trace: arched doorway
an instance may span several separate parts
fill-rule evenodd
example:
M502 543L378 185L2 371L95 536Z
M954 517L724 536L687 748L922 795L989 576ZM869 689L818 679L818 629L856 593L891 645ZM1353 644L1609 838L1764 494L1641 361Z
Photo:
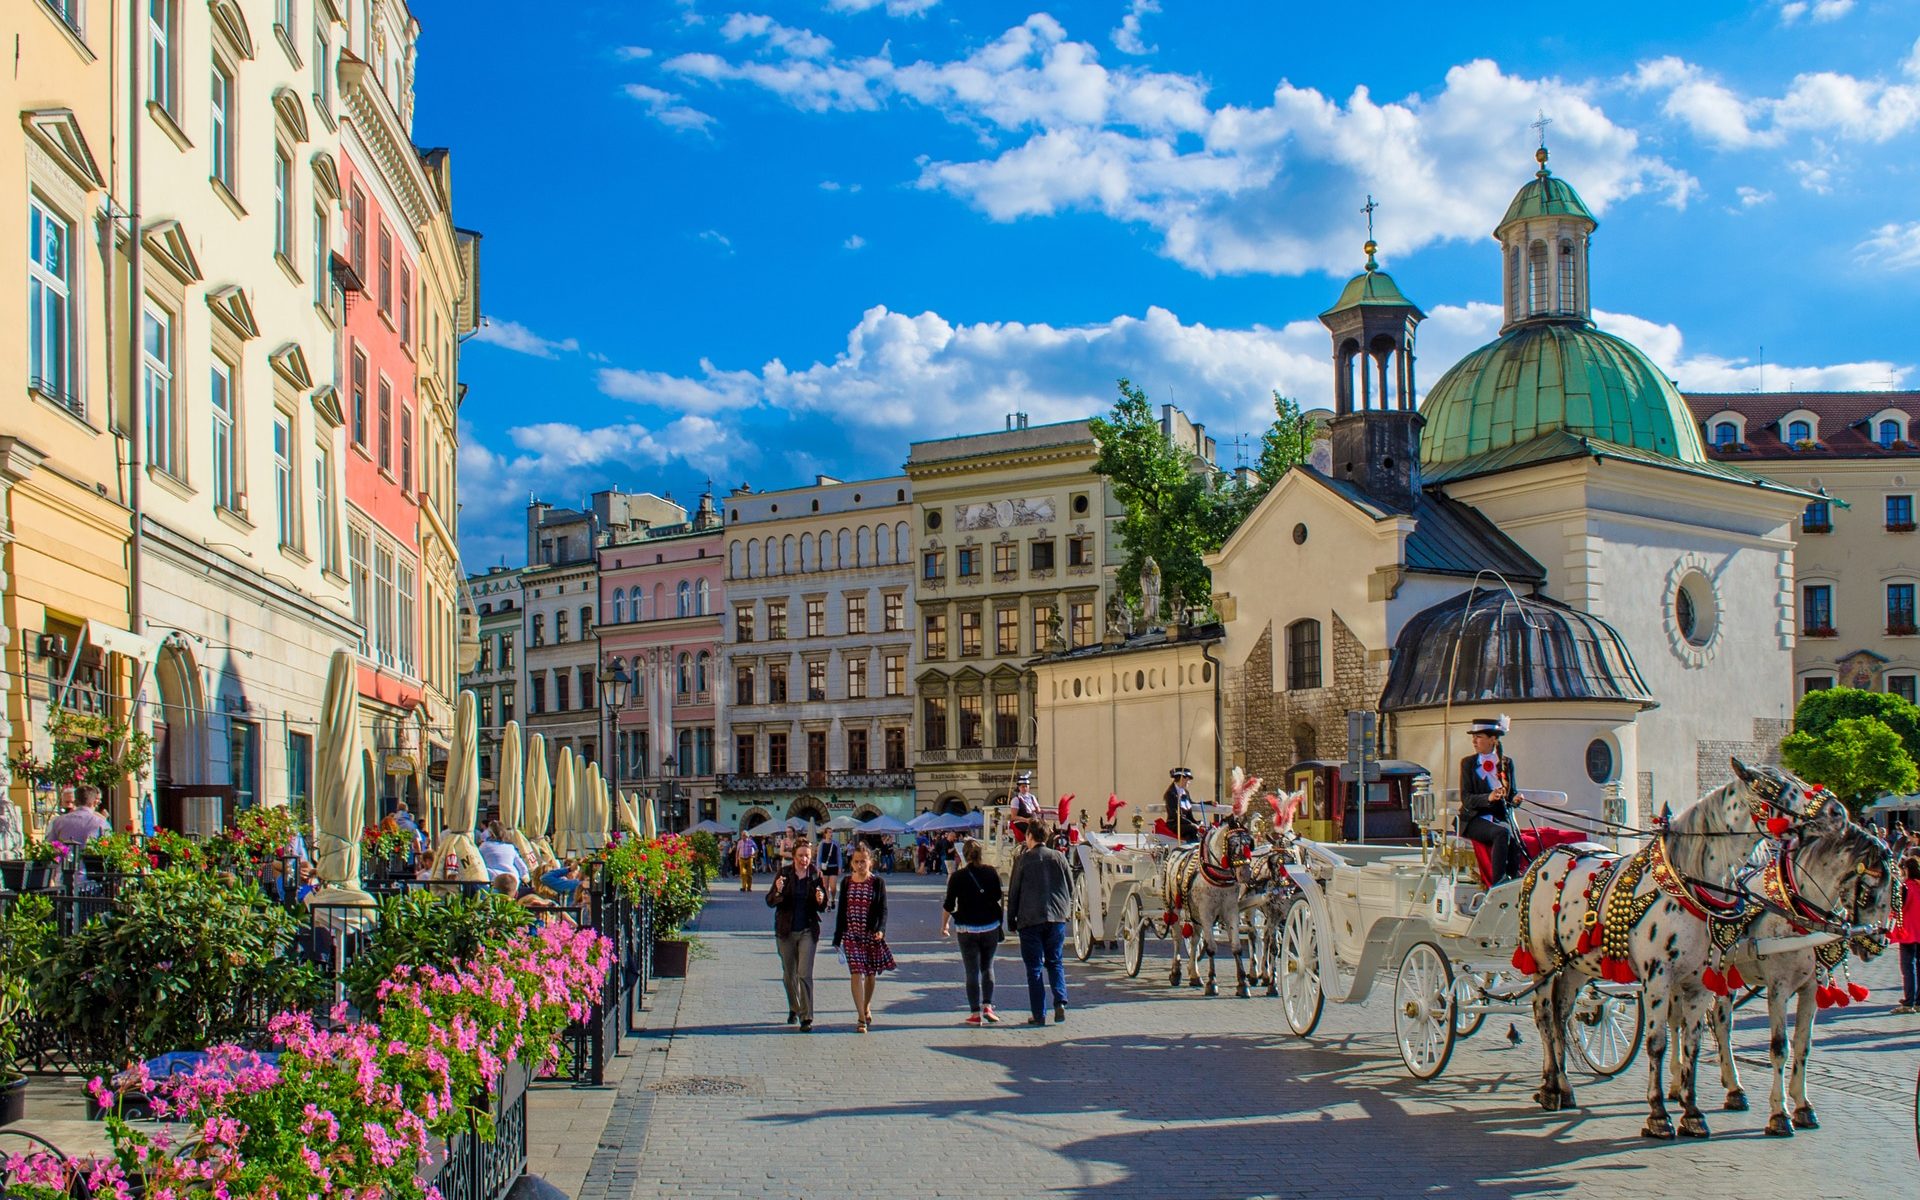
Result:
M943 815L964 815L968 813L969 809L964 797L957 793L949 793L941 798L936 805L936 811Z
M217 805L210 808L205 800L188 800L179 795L182 789L208 781L208 742L205 715L207 709L198 669L189 649L173 641L164 644L153 671L160 702L153 723L153 764L158 821L183 832L212 833L218 829Z
M757 807L750 810L741 817L738 828L743 832L750 830L771 819L771 815L766 809Z
M853 814L854 819L862 822L873 819L881 815L881 811L875 806L871 804L865 804L858 807Z
M791 802L788 813L789 818L800 818L812 821L817 824L825 824L830 818L826 805L816 797L809 795L804 795Z
M1307 762L1317 758L1317 732L1310 723L1303 721L1295 725L1292 736L1295 762Z

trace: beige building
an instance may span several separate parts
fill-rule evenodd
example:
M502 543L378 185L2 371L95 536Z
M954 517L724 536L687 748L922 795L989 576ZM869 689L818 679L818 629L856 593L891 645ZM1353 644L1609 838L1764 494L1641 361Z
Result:
M1915 616L1920 573L1920 533L1916 533L1915 498L1920 489L1920 392L1690 394L1687 400L1713 458L1825 498L1813 500L1793 528L1797 619L1794 661L1797 694L1834 685L1892 692L1914 701L1920 670L1920 631Z
M0 542L0 757L27 751L47 757L46 719L55 704L124 718L150 648L128 637L130 509L118 460L125 423L125 395L109 372L114 329L126 320L124 284L108 273L98 249L117 224L109 214L126 204L110 158L115 90L106 6L21 2L0 10L0 31L11 51L9 68L0 79L0 163L12 185L0 193L0 275L11 281L0 296ZM2 795L32 814L35 805L24 782L10 779ZM128 796L114 797L117 817L129 816Z

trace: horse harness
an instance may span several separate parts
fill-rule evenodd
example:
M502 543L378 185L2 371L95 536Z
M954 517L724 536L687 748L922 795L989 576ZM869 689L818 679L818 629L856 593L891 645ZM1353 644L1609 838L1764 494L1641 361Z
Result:
M1169 909L1178 909L1193 889L1196 879L1200 879L1216 889L1239 886L1238 863L1252 856L1252 836L1239 828L1228 828L1222 841L1218 861L1208 859L1207 850L1212 835L1204 837L1193 850L1184 852L1171 866L1169 877L1172 892L1167 898Z

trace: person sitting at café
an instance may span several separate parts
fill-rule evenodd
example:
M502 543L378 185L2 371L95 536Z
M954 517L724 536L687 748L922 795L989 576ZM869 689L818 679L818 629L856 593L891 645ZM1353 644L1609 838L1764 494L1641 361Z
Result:
M45 837L48 842L57 842L75 850L111 831L111 823L99 810L101 796L98 788L88 785L75 789L73 808L53 818L46 830Z
M511 873L522 887L530 881L531 874L529 867L519 850L508 838L505 829L497 819L487 825L484 837L479 846L480 857L490 876Z

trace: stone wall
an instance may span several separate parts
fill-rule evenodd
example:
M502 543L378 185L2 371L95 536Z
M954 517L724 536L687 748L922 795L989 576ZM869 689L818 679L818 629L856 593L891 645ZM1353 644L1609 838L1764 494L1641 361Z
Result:
M1706 740L1697 743L1697 772L1702 795L1732 780L1730 758L1736 756L1751 764L1780 765L1780 743L1792 729L1792 720L1775 718L1754 718L1752 738L1744 741ZM1660 800L1678 808L1698 797L1662 796Z
M1277 677L1284 685L1284 671L1276 668L1278 634L1270 622L1243 663L1227 667L1225 675L1225 734L1228 759L1277 788L1286 783L1286 771L1303 756L1296 751L1296 730L1304 724L1314 731L1311 758L1342 759L1346 754L1346 713L1352 710L1377 708L1387 673L1386 661L1372 662L1367 648L1336 614L1324 636L1323 687L1293 691L1272 686ZM1383 753L1390 756L1393 749L1390 735L1383 737Z

